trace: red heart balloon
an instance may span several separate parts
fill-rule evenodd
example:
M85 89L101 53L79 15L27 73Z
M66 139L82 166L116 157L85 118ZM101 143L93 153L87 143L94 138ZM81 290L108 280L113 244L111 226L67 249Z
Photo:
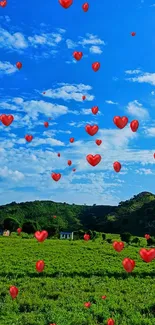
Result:
M0 6L2 7L6 7L7 3L7 1L5 0L4 1L0 1Z
M19 291L17 287L13 286L11 286L9 291L11 296L13 299L17 297L18 293L18 291Z
M26 135L25 138L27 142L31 142L33 138L33 136L31 135Z
M43 260L40 260L36 262L36 269L38 272L42 272L44 270L45 264Z
M114 249L118 252L122 251L122 250L124 247L124 243L123 242L119 242L115 241L113 244Z
M136 34L136 32L131 32L131 36L135 36Z
M49 123L48 122L44 122L44 126L47 128L49 125Z
M136 132L139 126L139 124L138 120L134 120L130 123L130 127L133 132Z
M153 248L148 250L143 248L143 249L140 250L139 253L142 259L146 262L147 262L147 263L152 261L155 257L155 249Z
M84 240L86 241L90 240L90 235L88 234L84 234Z
M91 307L91 303L89 302L85 302L84 305L86 308L90 308Z
M113 163L113 167L116 172L120 172L121 168L121 164L120 163L116 161L116 162Z
M115 116L113 119L114 124L119 128L122 129L126 126L128 122L128 118L124 116L125 117Z
M70 7L73 3L73 0L59 0L60 5L64 8L66 9Z
M51 176L52 177L54 181L59 181L61 177L61 174L59 173L52 173Z
M99 128L97 125L92 125L94 126L89 125L86 125L85 129L88 134L92 136L96 134L98 132Z
M145 236L146 240L150 239L150 235L149 234L145 234Z
M82 97L82 100L85 100L86 98L86 96L84 94Z
M93 108L91 109L93 114L96 115L97 114L99 109L98 108L97 106L93 106L95 107L91 107Z
M97 139L96 141L95 141L98 146L100 146L102 144L102 140Z
M18 235L19 234L22 232L22 228L18 228L17 231Z
M72 165L72 161L70 160L68 160L68 165L71 166Z
M100 68L100 63L98 62L94 62L92 65L92 70L93 68L94 72L97 72Z
M41 231L36 231L34 235L36 239L40 242L43 242L48 236L48 232L44 230L43 231L39 232Z
M16 67L20 70L22 67L22 63L21 62L17 62L16 65Z
M122 264L124 268L128 273L132 272L135 266L135 261L129 258L125 258L122 262Z
M90 154L86 156L86 158L89 164L93 166L93 167L100 163L101 159L101 156L98 154L94 155L94 156Z
M57 156L60 157L60 153L58 153Z
M70 143L73 143L74 142L74 138L70 138Z
M87 12L89 8L89 4L88 3L84 3L82 6L83 11L86 12Z
M81 52L76 51L73 53L73 57L78 61L81 60L81 59L83 55L83 53Z
M115 321L111 318L107 320L107 325L115 325Z
M13 115L8 115L2 114L1 117L1 121L5 126L9 126L13 121L14 119Z

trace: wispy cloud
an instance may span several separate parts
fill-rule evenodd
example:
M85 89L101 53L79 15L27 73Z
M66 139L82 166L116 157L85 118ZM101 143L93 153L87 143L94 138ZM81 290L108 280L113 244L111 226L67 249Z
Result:
M62 99L65 101L74 100L78 102L82 102L82 96L85 95L87 100L91 102L94 98L94 96L89 94L88 92L92 90L92 87L88 85L80 84L73 84L73 85L65 83L60 83L58 88L52 89L48 89L43 96L55 99Z
M143 72L139 70L138 74L139 73L141 75L129 78L126 78L126 80L133 82L143 83L147 83L153 85L155 85L155 73L153 73ZM136 73L134 72L138 70L133 70L132 73L129 74L137 74L137 72Z
M140 103L136 100L133 101L128 103L127 110L128 113L136 118L136 117L142 119L149 118L149 114L146 108L143 108L142 104Z
M119 104L116 102L114 102L110 100L108 100L104 101L108 104L115 105Z
M133 70L126 70L125 73L130 75L137 74L141 73L141 70L140 69L137 69Z
M153 173L151 169L141 168L137 170L135 170L136 174L143 175L152 175Z
M148 137L155 137L155 127L148 127L150 128L146 128L145 127L144 132Z
M92 46L91 46L89 50L91 52L89 53L98 54L102 54L102 52L103 52L99 46L95 45L94 45Z
M81 37L81 35L76 42L70 39L68 39L66 40L66 44L69 49L84 48L84 49L86 48L88 49L90 53L95 54L100 54L104 51L102 51L102 47L106 45L105 42L96 35L91 34L87 33L85 37Z
M43 54L44 57L50 55L55 54L51 50L56 51L56 49L59 44L63 39L63 34L65 33L60 31L62 30L59 30L59 32L45 33L35 34L28 36L20 32L10 32L4 29L5 28L0 28L0 48L4 48L10 51L17 51L21 53L22 52L26 50L31 49L35 50L42 49L44 56ZM33 52L33 58L38 55ZM50 52L47 51L48 48Z
M9 62L5 61L4 62L0 61L0 75L6 74L7 75L12 74L16 72L17 72L17 68Z

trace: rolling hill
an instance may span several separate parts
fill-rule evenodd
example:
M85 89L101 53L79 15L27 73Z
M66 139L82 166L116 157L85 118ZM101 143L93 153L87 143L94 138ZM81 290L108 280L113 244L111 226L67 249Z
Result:
M82 230L86 231L90 229L101 232L120 233L125 232L129 232L133 235L142 236L147 232L151 235L155 235L155 195L148 192L142 192L129 200L119 203L118 207L101 205L99 206L93 205L93 206L69 204L65 203L56 203L52 201L39 201L20 203L13 202L10 204L0 206L0 227L3 229L8 229L12 231L16 231L17 227L22 227L23 231L28 233L32 233L36 230L45 229L52 235L57 233L62 230L70 230L75 231ZM56 218L52 217L56 214Z

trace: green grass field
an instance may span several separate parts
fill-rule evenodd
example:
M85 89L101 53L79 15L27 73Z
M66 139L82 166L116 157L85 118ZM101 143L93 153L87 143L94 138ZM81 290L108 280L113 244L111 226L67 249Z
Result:
M74 241L48 240L42 243L38 243L36 239L4 238L0 237L0 325L48 325L54 323L58 325L88 325L107 324L107 318L113 318L116 325L155 325L155 259L150 263L143 262L139 255L139 251L140 247L131 246L125 247L123 251L118 253L113 249L112 244L102 243L100 239L95 242ZM122 260L126 257L136 260L136 266L132 273L127 274L122 265ZM37 273L35 266L37 260L44 260L46 265L45 270L41 273ZM16 299L12 300L9 291L11 285L18 286L19 293ZM90 308L84 307L84 303L90 301L92 304ZM146 241L142 239L142 243L141 247L146 247ZM104 300L102 298L103 294L108 297ZM119 236L113 236L114 239L119 239Z

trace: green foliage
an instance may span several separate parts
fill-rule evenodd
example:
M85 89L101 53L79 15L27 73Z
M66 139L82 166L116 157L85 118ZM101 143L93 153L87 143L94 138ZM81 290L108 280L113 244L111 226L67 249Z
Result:
M131 239L131 234L127 232L125 233L120 234L121 240L122 241L127 242L125 243L129 243Z
M131 243L137 244L140 245L140 239L137 237L136 237L132 239Z
M106 241L108 242L106 243L110 243L108 244L112 243L112 239L110 238L109 237Z
M89 230L90 231L109 233L121 233L128 232L135 236L144 236L145 232L155 237L155 221L154 217L155 213L155 195L147 192L142 192L131 199L120 203L118 207L97 205L90 206L61 203L57 203L50 201L39 201L20 203L13 202L4 206L0 206L0 228L9 230L15 232L18 227L22 227L24 233L32 234L37 230L45 229L49 232L49 237L53 237L58 238L60 231L74 231L77 235L79 231L79 238L83 237L85 231ZM56 215L56 220L52 217ZM93 232L91 238L94 238Z
M154 245L155 247L155 238L153 237L152 237L148 239L147 242L147 246L153 246Z
M105 240L106 238L106 234L102 233L102 239Z
M95 242L73 241L47 240L43 243L39 243L34 239L24 239L20 236L16 238L6 237L7 238L0 237L0 250L1 254L0 265L0 325L48 325L54 323L58 325L95 325L99 324L106 325L108 317L114 318L116 325L154 325L155 315L155 306L154 293L155 289L154 280L155 259L150 263L144 263L139 254L139 247L127 246L119 254L114 250L112 246L105 242L102 246L96 240ZM136 266L131 274L127 274L123 268L122 261L127 256L136 261ZM18 298L12 300L9 294L9 287L13 285L17 286L19 290ZM39 259L43 259L45 263L45 268L43 272L38 274L34 266ZM93 305L88 309L84 307L84 303L90 301ZM114 239L120 240L119 235L107 235ZM101 297L104 295L108 296L104 301Z

